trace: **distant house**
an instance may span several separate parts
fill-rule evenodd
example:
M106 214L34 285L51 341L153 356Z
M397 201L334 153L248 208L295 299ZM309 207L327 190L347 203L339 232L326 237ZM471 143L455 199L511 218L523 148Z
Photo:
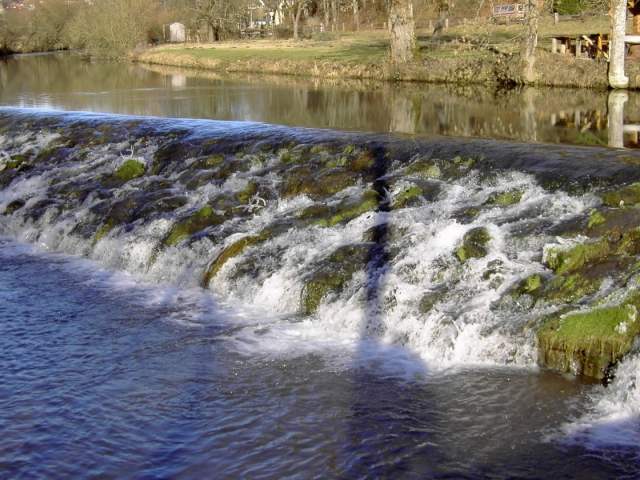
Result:
M169 25L169 41L173 43L184 43L186 40L186 29L184 24L177 22L175 22Z

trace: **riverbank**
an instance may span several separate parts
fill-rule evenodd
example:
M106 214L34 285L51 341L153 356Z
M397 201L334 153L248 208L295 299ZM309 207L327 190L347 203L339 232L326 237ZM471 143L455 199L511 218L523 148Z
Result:
M327 78L374 79L392 81L467 84L488 84L509 85L524 84L517 40L525 28L521 25L485 25L469 23L452 28L444 35L436 37L426 32L418 32L419 55L417 61L401 67L392 67L388 61L388 43L386 32L378 31L353 33L294 42L289 40L260 40L223 42L214 44L192 44L166 45L150 49L132 56L133 60L147 64L195 68L226 73L259 73ZM607 89L607 62L551 54L551 36L560 34L573 35L583 32L608 32L608 20L607 16L581 21L569 21L554 25L550 18L541 21L540 38L536 66L538 77L535 84L545 86ZM628 69L631 88L640 88L640 67L629 62Z

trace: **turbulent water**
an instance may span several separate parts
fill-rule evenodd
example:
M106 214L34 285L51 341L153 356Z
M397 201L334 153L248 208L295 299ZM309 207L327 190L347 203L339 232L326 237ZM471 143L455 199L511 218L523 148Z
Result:
M537 370L536 327L557 305L517 300L510 292L531 273L544 273L543 254L550 246L569 241L556 236L599 204L592 187L636 179L635 157L623 152L446 139L414 140L229 122L185 121L1 109L0 232L8 238L1 247L3 371L8 372L0 422L9 439L0 443L0 462L13 474L44 475L53 468L63 477L81 472L111 476L197 476L217 471L223 476L275 477L326 476L539 477L541 473L580 478L635 477L639 470L640 396L636 381L640 358L631 354L619 367L616 380L606 390ZM481 228L490 236L482 255L462 261L457 251L468 233ZM143 170L129 174L123 168L132 161ZM520 192L516 202L499 201L514 192Z

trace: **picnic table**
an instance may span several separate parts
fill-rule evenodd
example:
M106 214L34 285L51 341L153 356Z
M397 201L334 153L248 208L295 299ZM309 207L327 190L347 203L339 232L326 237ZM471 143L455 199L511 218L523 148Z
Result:
M569 35L556 35L551 37L552 47L552 53L562 54L564 55L571 54L576 56L576 58L604 58L608 60L609 35L601 33L585 33L587 34Z

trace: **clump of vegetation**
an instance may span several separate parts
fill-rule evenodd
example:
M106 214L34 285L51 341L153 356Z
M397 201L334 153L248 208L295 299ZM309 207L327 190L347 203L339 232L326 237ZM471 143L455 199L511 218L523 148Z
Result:
M636 337L640 332L640 321L637 317L638 294L634 294L621 304L617 306L598 308L585 312L579 312L551 318L538 331L540 355L543 363L549 367L564 372L569 372L598 379L605 379L612 368L631 348Z
M591 229L605 223L606 219L603 214L599 211L594 209L590 213L588 221L588 228Z
M456 249L455 254L459 261L463 263L472 258L482 258L488 254L487 245L491 241L491 237L488 231L485 227L478 227L470 230L464 235L462 245Z
M119 180L123 182L127 182L133 179L141 177L145 174L145 167L144 163L134 159L128 159L117 169L115 173L115 177Z

